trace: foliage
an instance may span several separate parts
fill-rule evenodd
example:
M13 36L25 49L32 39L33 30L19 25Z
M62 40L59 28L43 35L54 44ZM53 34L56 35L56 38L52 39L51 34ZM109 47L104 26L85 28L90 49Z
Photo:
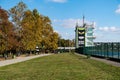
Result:
M44 49L49 50L55 50L57 47L58 38L58 34L52 30L54 29L52 28L50 19L47 17L43 17L43 24L44 22L43 26L42 30L43 28L42 33L42 40L41 44L43 45Z
M23 41L22 39L24 45L27 50L35 49L36 46L40 46L39 47L44 49L47 50L53 50L57 48L57 44L58 36L57 38L58 34L54 32L52 27L51 26L51 22L49 18L45 16L40 15L36 9L32 10L34 11L29 11L31 10L26 11L22 21L22 27L23 31L22 31L24 35L23 37Z
M10 50L16 48L17 48L18 43L15 38L16 35L15 34L13 28L13 24L7 19L9 18L8 13L6 10L0 8L0 40L1 38L0 43L0 51L3 52L6 50Z
M24 35L22 41L23 45L26 50L29 50L35 48L36 45L34 35L35 35L33 29L35 24L34 23L32 12L28 10L27 12L26 10L24 17L22 21L22 27L23 31L22 32Z
M21 25L21 22L23 18L24 14L24 12L25 12L27 7L26 4L25 5L22 1L20 2L15 6L9 10L9 13L12 18L12 22L14 22L14 24L16 27L16 28L20 29Z
M72 40L66 39L62 39L60 36L58 39L58 46L61 47L74 47L75 43L74 39Z
M16 34L17 38L16 36L17 42L19 42L18 49L17 48L18 51L22 49L20 48L23 48L23 44L21 40L23 35L21 31L22 31L22 27L21 23L24 15L24 11L25 12L27 8L26 3L25 5L22 1L20 2L15 6L9 10L9 13L12 19L12 23L13 23L15 27L14 27Z
M28 50L35 50L36 46L40 47L38 48L40 49L53 51L53 50L57 49L58 35L53 29L51 25L51 19L50 21L49 17L38 14L40 13L36 10L38 9L34 9L33 11L29 10L27 10L27 6L23 2L19 2L18 4L9 10L9 12L5 11L7 10L1 9L0 16L0 35L1 39L0 44L1 42L0 51L4 52L6 50L11 50L20 51L21 49ZM12 21L11 23L8 18L9 18L8 13L9 13L10 17Z

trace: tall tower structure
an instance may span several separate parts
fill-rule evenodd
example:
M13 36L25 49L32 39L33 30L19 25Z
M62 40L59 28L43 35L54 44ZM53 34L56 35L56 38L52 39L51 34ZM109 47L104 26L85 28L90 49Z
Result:
M84 25L80 26L77 24L76 23L75 34L75 45L76 49L81 49L81 52L84 47L89 47L94 46L94 44L93 40L95 39L94 32L94 30L93 32L95 25L94 27L94 23L92 24L86 24L84 21L85 17L83 15L83 24Z
M75 36L75 47L77 48L86 46L85 45L85 27L83 27L76 25Z

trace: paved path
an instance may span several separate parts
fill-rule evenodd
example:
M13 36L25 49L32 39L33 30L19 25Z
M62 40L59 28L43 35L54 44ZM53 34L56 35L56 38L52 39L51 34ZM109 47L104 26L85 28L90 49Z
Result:
M120 67L120 63L118 62L112 61L105 59L93 57L89 58L92 59L103 62L107 64L112 65L118 67ZM76 53L74 54L79 55L85 57L87 56L81 54Z
M16 63L21 62L35 58L38 58L39 57L51 55L52 54L42 54L33 56L23 57L18 57L15 59L8 60L0 61L0 66L4 66Z

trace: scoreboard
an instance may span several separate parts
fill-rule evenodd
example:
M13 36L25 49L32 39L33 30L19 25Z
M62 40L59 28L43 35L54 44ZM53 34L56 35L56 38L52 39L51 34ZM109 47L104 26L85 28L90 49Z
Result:
M81 27L79 27L78 30L78 46L81 47L85 47L85 28Z

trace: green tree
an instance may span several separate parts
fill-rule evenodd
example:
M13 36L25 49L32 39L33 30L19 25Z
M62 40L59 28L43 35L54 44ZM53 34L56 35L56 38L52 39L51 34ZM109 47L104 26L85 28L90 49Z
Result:
M73 40L67 39L62 39L60 36L58 39L58 46L61 47L74 47L75 42L73 38Z

